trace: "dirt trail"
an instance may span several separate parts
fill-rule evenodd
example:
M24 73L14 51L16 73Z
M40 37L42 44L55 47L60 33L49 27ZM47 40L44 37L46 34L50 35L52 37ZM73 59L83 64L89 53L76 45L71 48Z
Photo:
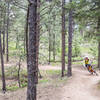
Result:
M100 76L91 75L86 71L88 70L85 70L79 67L75 66L73 66L73 76L70 78L68 80L65 85L66 86L60 87L54 87L50 85L43 87L45 86L38 86L38 100L100 100L100 90L99 92L96 88L97 84L100 79ZM12 93L6 93L4 96L1 92L0 95L0 100L26 100L26 89L27 88L16 91ZM52 69L52 68L47 68L48 70ZM43 70L42 67L41 69ZM54 69L56 68L53 68L53 70ZM48 67L50 67L49 65ZM59 69L58 67L57 69Z
M97 90L97 84L99 80L100 82L100 76L91 75L86 71L88 70L83 70L80 68L73 68L73 77L72 77L69 79L67 84L65 84L67 85L63 87L62 97L64 97L60 100L100 100L100 93L99 93L100 91Z

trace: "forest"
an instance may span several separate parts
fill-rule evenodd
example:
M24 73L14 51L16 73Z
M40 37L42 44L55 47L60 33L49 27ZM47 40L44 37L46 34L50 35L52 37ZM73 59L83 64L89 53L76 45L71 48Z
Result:
M0 100L100 100L100 41L100 0L0 0Z

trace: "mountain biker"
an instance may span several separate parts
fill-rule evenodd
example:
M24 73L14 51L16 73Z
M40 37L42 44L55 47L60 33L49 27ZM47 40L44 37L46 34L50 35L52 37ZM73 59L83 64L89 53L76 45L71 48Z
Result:
M88 67L89 63L89 58L87 57L85 57L85 67Z
M89 64L89 58L87 57L85 57L85 66L91 74L96 73L94 74L98 75L95 70L94 71L91 64Z

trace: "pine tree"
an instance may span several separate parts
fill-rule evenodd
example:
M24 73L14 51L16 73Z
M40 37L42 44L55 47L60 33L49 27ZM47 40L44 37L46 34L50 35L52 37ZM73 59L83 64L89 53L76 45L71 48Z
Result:
M28 56L28 68L27 66L28 70L28 81L27 96L27 100L36 100L36 95L37 87L36 89L37 79L37 71L38 73L36 60L37 58L37 53L36 55L37 51L36 53L37 48L36 50L37 46L37 0L28 0L29 2L29 15L28 19L29 29L29 41Z
M68 77L72 76L72 67L71 69L72 61L72 39L73 29L72 25L73 27L73 16L72 18L73 13L71 8L70 7L69 14L69 24L68 37L68 70L67 75ZM72 3L72 0L70 0L70 3Z
M65 64L65 36L66 32L65 25L65 6L64 8L65 4L65 0L62 0L62 78L64 76Z

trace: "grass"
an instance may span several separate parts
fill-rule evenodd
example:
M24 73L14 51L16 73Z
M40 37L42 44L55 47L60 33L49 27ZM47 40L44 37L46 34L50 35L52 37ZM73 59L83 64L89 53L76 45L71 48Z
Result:
M40 79L39 81L39 85L41 83L46 83L50 81L47 79Z
M7 90L10 91L15 91L19 89L19 87L17 86L7 86Z
M97 88L100 89L100 80L97 85Z
M73 62L78 61L82 61L83 59L83 58L79 56L77 57L72 57L72 60Z
M18 74L17 71L18 70L17 67L13 66L15 67L6 68L5 73L6 79L17 79Z
M59 70L46 70L46 73L50 75L59 74L62 72Z
M97 61L93 61L92 65L93 63L93 65L97 65L98 62Z
M83 63L79 61L80 62L72 62L72 64L84 65L83 64Z
M40 71L43 77L43 78L38 80L38 84L45 84L46 86L46 83L51 83L56 85L60 83L64 82L67 80L65 78L61 78L61 71L59 70L42 70ZM10 68L6 68L6 70L5 74L6 74L7 88L8 91L15 91L19 89L20 89L18 85L18 83L17 76L18 78L17 73L17 69L18 71L17 67L8 67ZM20 74L21 88L23 88L27 86L27 71L25 70L21 70ZM10 82L10 81L15 81L11 83ZM1 71L0 74L1 76ZM9 85L8 83L9 80ZM66 71L65 72L66 74Z
M57 61L59 62L51 62L52 67L53 66L57 66L61 65L61 61Z
M22 83L21 86L22 88L27 87L27 81L26 83Z

